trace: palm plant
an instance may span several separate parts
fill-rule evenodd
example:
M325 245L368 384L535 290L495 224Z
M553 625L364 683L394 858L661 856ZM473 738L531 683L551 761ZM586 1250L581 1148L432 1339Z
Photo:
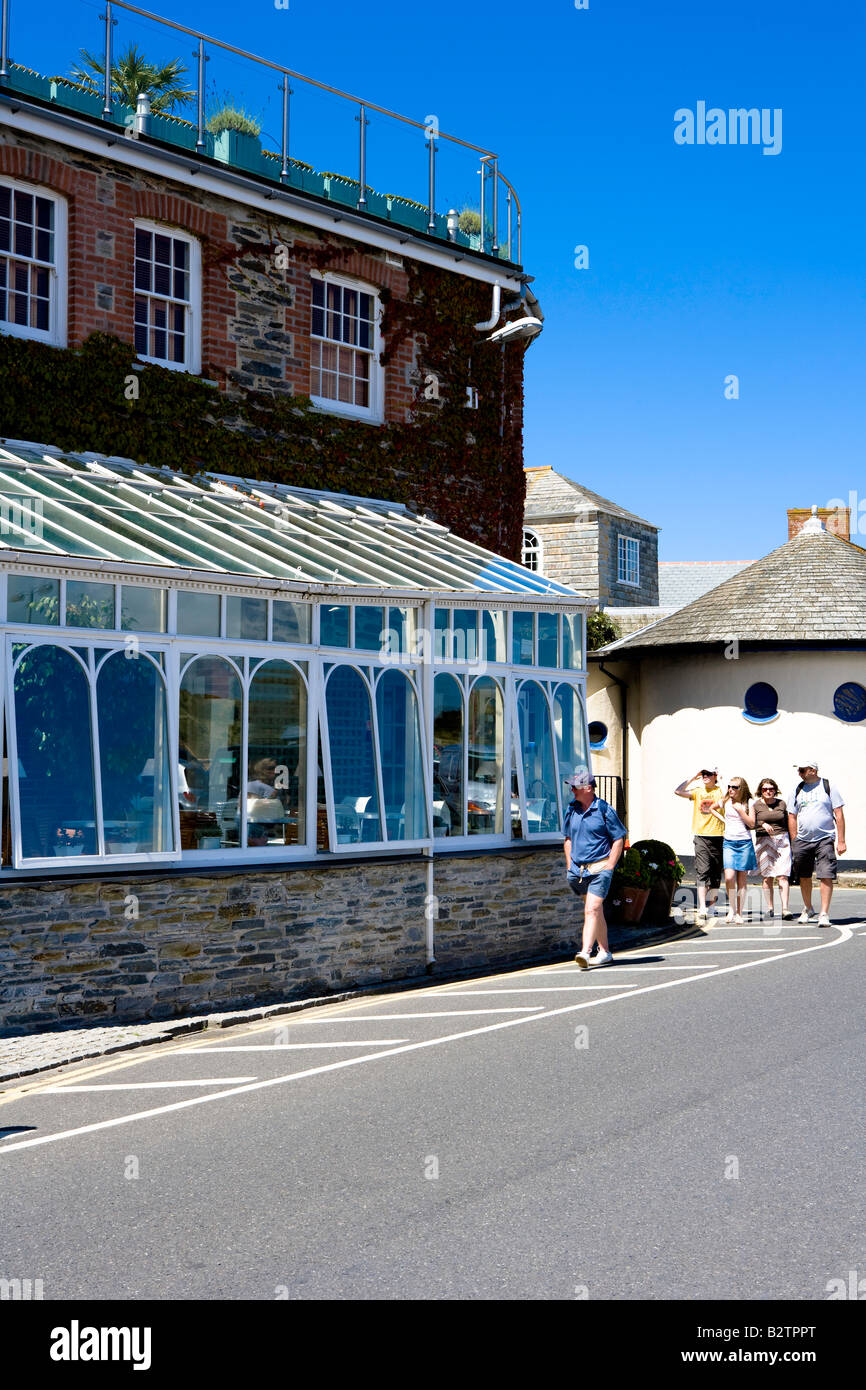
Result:
M171 113L175 107L184 105L196 94L181 80L188 70L179 58L159 66L148 62L135 43L130 43L125 52L119 54L111 69L111 82L113 94L129 107L135 107L138 95L147 92L151 99L151 108L154 112ZM73 67L74 79L95 91L102 92L105 73L105 60L81 49L81 63Z

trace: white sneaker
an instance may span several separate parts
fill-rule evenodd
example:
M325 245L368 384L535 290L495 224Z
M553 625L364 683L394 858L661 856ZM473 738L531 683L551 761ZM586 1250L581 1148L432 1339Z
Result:
M806 924L814 922L816 919L816 915L813 909L804 909L797 921L801 924Z
M818 918L818 927L829 927L832 925L828 914L822 912Z
M736 924L743 924L744 920L743 916L737 913L733 918L733 922Z
M586 970L589 966L590 961L588 952L579 951L575 956L575 962L581 970Z
M732 909L728 909L725 918L725 922L730 923L734 921L734 914Z
M613 960L612 954L609 950L605 951L600 947L597 954L592 963L597 966L604 966L612 964Z

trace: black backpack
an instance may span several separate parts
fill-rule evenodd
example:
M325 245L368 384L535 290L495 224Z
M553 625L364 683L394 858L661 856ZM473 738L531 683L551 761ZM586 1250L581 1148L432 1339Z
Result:
M797 800L798 795L805 785L805 781L800 781L795 790L794 797L794 804L795 812L796 814ZM830 787L829 780L823 777L821 780L823 787L828 799L830 799Z

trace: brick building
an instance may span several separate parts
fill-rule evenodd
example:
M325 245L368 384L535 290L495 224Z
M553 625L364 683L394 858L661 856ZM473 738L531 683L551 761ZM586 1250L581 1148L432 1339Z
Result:
M490 343L492 331L536 307L520 262L519 204L491 155L482 161L483 234L463 232L456 211L436 211L432 179L430 208L346 178L319 173L289 155L287 130L279 154L232 130L215 135L199 120L134 110L113 94L11 63L0 77L0 361L8 386L0 401L0 433L74 449L89 448L171 466L208 465L300 485L375 494L408 503L484 545L519 558L522 500L522 378L526 336ZM263 423L270 442L253 465L233 465L230 447L215 460L213 439L184 438L161 418L136 435L128 429L129 374L149 366L215 384L222 396L239 400L239 419L229 423L249 440L260 440L263 420L249 418L251 392L271 401L311 403L309 414L282 413ZM77 428L51 407L42 388L59 363L36 352L37 345L69 352L95 339L108 334L135 350L109 399ZM142 378L140 414L148 415L157 393ZM417 131L418 163L439 147ZM87 405L88 380L70 386ZM25 355L9 341L24 339L34 350Z
M476 233L428 207L308 167L280 152L178 118L137 113L111 95L12 65L0 77L0 620L4 671L2 802L0 806L0 1029L27 1030L62 1019L159 1017L194 1009L319 993L480 961L502 963L569 946L579 929L580 908L563 911L561 824L566 774L587 761L585 600L568 586L521 568L523 351L541 320L507 229L499 242L496 166L488 161Z

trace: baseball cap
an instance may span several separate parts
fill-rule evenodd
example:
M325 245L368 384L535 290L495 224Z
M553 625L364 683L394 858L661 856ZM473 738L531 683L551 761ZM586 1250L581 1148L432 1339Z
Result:
M706 762L702 764L701 775L708 774L717 775L719 770L717 766L710 762Z
M793 766L798 770L801 768L813 768L817 771L819 766L817 760L813 758L801 760Z
M579 789L595 785L595 779L590 770L581 766L577 766L569 780L569 785Z

